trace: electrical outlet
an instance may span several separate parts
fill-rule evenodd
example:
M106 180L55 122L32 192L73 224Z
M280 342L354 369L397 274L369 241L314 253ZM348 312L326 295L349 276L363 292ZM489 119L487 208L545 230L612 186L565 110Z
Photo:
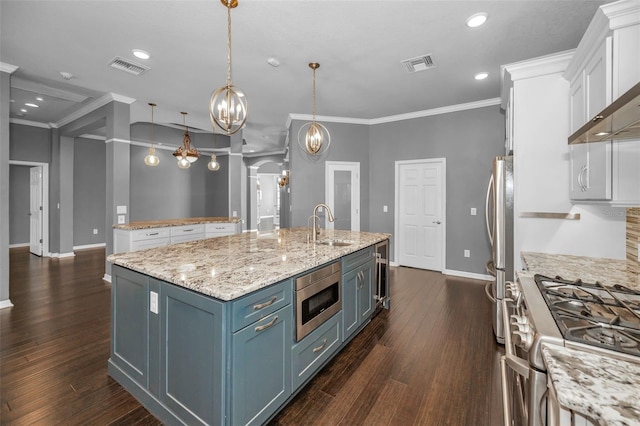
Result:
M232 214L233 217L237 217L237 211L233 211Z
M473 216L477 215L477 211L476 208L471 208L470 210L470 214Z
M383 212L386 212L384 213L388 212L388 207L389 206L385 205L383 207Z
M118 224L125 224L125 215L118 215Z
M464 250L464 257L466 258L470 258L470 250Z
M151 291L150 294L150 311L153 313L158 314L158 293Z
M98 229L96 228L93 229L93 234L96 235L98 234Z

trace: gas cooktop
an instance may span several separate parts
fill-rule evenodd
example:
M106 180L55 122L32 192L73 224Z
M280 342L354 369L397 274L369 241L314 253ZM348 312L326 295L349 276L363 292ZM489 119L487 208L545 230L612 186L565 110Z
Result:
M553 278L542 275L536 274L534 279L562 334L565 339L595 346L635 356L640 356L640 292L620 285L612 286L605 286L598 282L592 283L585 283L579 280L575 281L567 281L558 276Z

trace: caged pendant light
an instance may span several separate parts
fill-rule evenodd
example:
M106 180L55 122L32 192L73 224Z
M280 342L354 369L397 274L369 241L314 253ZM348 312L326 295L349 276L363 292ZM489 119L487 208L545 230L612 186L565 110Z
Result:
M312 121L302 125L298 133L298 142L302 150L309 155L319 155L327 151L330 145L330 134L327 128L322 124L316 121L316 70L320 67L320 63L309 63L308 65L312 70L313 74L312 85Z
M154 139L154 107L157 105L154 103L147 103L151 108L151 119L150 136L151 146L149 149L148 155L144 158L144 162L147 166L156 167L159 163L159 157L155 154Z
M178 162L178 167L182 169L186 169L190 168L192 162L194 162L199 158L200 154L194 147L191 147L191 140L186 123L186 118L187 112L180 112L183 116L183 125L185 129L183 144L174 151L172 155L175 156Z
M232 84L231 69L232 64L231 57L231 9L237 7L239 1L235 0L220 0L223 5L227 8L227 34L228 38L227 51L227 76L226 85L219 88L212 93L209 105L210 118L214 127L218 127L228 135L234 134L244 127L247 119L247 100L243 91Z

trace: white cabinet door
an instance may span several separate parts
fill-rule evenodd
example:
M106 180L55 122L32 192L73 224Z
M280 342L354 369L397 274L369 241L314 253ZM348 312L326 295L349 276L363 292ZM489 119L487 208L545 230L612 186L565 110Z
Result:
M570 198L574 200L610 200L612 191L612 170L611 143L610 141L596 143L572 145L570 153L571 156L570 167L571 184L570 189Z
M585 122L586 118L584 73L580 73L573 81L570 86L570 134L572 134L578 130Z
M611 81L612 37L607 37L587 63L584 72L586 107L586 115L583 122L591 120L607 106L611 103L611 91L612 85Z

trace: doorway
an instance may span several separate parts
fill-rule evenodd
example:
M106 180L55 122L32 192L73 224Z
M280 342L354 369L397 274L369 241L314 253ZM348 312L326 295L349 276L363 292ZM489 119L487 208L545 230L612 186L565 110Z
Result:
M395 232L396 262L400 265L437 271L443 271L445 263L446 242L446 158L400 161L396 161L395 166L395 209L397 213L395 221Z
M280 218L279 214L280 210L280 194L279 187L277 182L280 175L273 173L258 173L256 182L257 188L257 201L257 228L259 232L269 232L280 228Z
M18 166L27 166L30 168L29 179L29 194L25 194L29 199L29 242L30 252L39 256L49 256L49 173L49 163L10 160L8 164Z
M330 222L325 218L325 228L356 231L360 231L360 162L349 162L327 161L325 165L325 199L335 218L335 222Z

